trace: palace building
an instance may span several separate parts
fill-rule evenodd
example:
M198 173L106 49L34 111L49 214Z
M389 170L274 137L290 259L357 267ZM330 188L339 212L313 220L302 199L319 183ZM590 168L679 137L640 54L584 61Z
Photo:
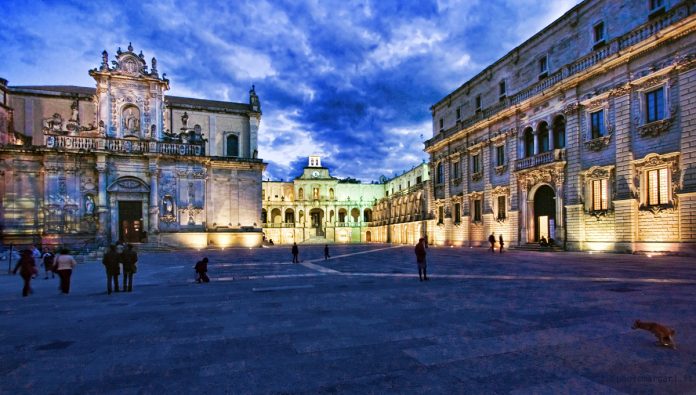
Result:
M211 244L222 245L257 246L261 244L261 175L265 165L257 156L257 139L261 114L260 101L252 86L247 104L167 96L170 81L159 73L155 57L148 65L142 53L136 54L130 44L125 52L119 48L111 63L107 51L102 52L101 66L88 71L95 81L95 87L57 86L8 86L6 79L0 81L0 242L56 244L124 241L137 242L145 241L199 247Z
M696 4L692 1L662 0L586 0L431 106L434 134L425 144L434 178L427 191L429 216L428 231L433 242L444 245L482 245L490 234L502 235L509 244L522 246L550 238L570 250L649 251L695 252L696 246Z
M322 166L320 156L310 156L302 174L290 182L264 181L262 193L263 206L262 221L266 238L275 244L310 243L340 243L383 242L410 243L420 237L425 230L425 197L423 190L428 178L428 166L423 164L390 180L382 176L379 183L363 184L353 180L340 180L331 176L328 168Z

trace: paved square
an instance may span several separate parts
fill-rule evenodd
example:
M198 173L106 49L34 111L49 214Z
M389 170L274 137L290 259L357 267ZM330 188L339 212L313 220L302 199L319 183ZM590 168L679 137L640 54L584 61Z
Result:
M412 246L350 245L332 247L332 259L323 260L323 246L300 246L301 264L291 264L290 247L142 253L133 292L107 295L103 265L93 262L76 267L71 295L58 295L57 280L33 280L34 295L22 299L20 276L0 275L0 394L96 393L357 393L615 394L620 393L661 394L696 393L696 304L696 267L692 258L570 253L545 253L514 251L493 255L483 249L429 248L428 255L430 282L419 282ZM634 318L664 323L676 329L677 351L658 347L649 332L630 330ZM193 283L193 263L203 255L210 257L211 284Z

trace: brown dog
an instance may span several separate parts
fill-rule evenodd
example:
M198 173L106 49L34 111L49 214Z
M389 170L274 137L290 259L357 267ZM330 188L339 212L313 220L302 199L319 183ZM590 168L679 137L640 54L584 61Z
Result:
M654 334L658 340L658 344L662 346L669 347L676 350L676 344L673 337L676 332L672 329L658 323L648 322L641 322L640 320L636 320L633 325L631 329L642 329L650 332Z

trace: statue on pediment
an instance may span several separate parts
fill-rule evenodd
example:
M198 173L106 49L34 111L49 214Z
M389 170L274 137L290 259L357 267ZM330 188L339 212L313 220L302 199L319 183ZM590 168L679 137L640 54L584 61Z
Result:
M59 113L54 113L52 117L43 120L43 129L44 133L54 133L61 132L65 131L64 124L62 117Z

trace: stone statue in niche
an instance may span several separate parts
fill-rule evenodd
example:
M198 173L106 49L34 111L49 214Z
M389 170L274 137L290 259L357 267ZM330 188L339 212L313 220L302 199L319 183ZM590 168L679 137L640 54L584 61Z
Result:
M124 130L134 134L138 132L140 129L139 110L134 107L128 107L128 109L124 111L123 118L123 126Z
M188 115L185 111L181 118L182 122L182 130L184 130L188 129L187 123L188 123L189 116Z
M163 211L165 216L169 216L173 215L173 205L172 198L168 196L163 199Z
M92 215L92 217L95 213L95 206L94 197L90 194L89 194L85 196L85 214L88 215Z
M71 114L70 121L79 122L79 106L77 101L73 101L72 105L71 106Z

